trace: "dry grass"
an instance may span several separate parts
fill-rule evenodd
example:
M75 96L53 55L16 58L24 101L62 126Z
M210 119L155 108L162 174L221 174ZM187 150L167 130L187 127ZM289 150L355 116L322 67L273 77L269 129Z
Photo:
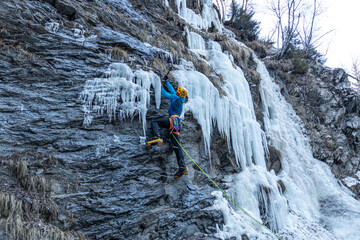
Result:
M162 74L162 77L164 77L164 76L168 71L168 67L162 60L158 58L154 58L152 62L150 63L150 67L152 67L152 68L160 70Z
M40 196L45 197L47 192L48 193L52 190L52 185L51 180L46 179L45 177L41 176L30 175L29 172L28 165L28 161L23 158L27 156L23 156L19 155L14 158L9 160L7 163L9 167L10 171L18 181L23 187L25 189L29 192L38 193L40 193ZM51 156L50 155L49 160L50 161L57 161L55 157Z
M17 179L19 179L23 178L27 175L28 171L28 165L26 160L18 159L14 159L16 160L10 160L9 162L9 166L11 171Z
M9 239L20 240L54 239L59 240L82 239L86 239L82 234L74 231L66 231L62 230L53 224L54 221L58 221L58 217L60 210L58 206L50 197L53 180L49 180L43 176L32 175L30 174L36 170L31 168L31 164L39 164L44 167L49 164L57 164L58 159L52 155L43 155L32 152L21 152L1 159L0 164L1 167L8 170L10 174L5 176L0 186L0 228L5 231ZM64 212L67 217L66 221L73 221L71 214ZM8 181L18 183L15 185L10 185L6 183Z
M253 60L252 58L253 52L254 51L249 48L240 46L235 42L229 38L225 38L224 40L218 42L222 48L223 51L228 51L234 58L234 60L236 64L243 68L247 68L249 65Z
M4 48L3 52L4 51L8 51L6 55L10 55L11 51L12 52L16 54L18 59L20 60L20 59L32 61L39 59L40 58L36 55L30 52L16 42L11 42L13 41L8 42L1 39L0 40L0 46Z
M14 195L5 194L1 192L0 193L0 209L2 210L0 213L0 217L3 218L7 218L12 217L23 214L23 208L22 201L18 201Z
M21 180L21 183L24 188L29 192L39 192L41 197L45 198L46 194L50 192L52 188L52 182L46 179L45 177L41 176L26 176L25 178Z
M44 202L34 201L31 204L22 200L18 199L15 195L6 193L0 192L0 224L13 239L27 239L31 240L36 239L42 239L47 236L54 236L50 239L74 239L68 234L67 234L56 227L55 226L39 222L39 214L46 209L46 210L54 208L48 202ZM31 222L38 222L37 225Z
M138 32L136 37L138 38L143 42L150 42L151 40L148 34L141 31L139 32Z
M4 219L0 219L0 223L4 228L4 229L11 237L11 239L18 240L38 240L43 239L66 240L72 240L76 239L85 240L86 238L80 233L73 231L63 231L56 226L47 224L42 222L32 223L23 219L23 218L19 216L14 216L16 217Z
M119 61L126 62L128 59L128 55L126 51L119 47L115 46L115 47L107 49L106 51L110 59Z
M179 63L180 58L182 58L186 59L187 57L185 56L189 55L189 52L183 43L172 40L170 36L166 35L163 34L153 40L152 43L155 46L162 49L167 49L172 55L172 59L174 63Z
M193 62L193 63L197 71L198 71L209 77L210 75L211 77L213 72L214 72L212 68L209 66L207 62L197 59L195 57L190 60Z
M207 62L200 59L198 59L193 55L192 55L188 58L190 58L190 61L192 61L196 70L208 77L208 78L214 85L218 90L220 95L222 96L226 96L226 93L222 90L221 85L224 84L224 80L223 76L219 75L216 73L214 71L207 63Z

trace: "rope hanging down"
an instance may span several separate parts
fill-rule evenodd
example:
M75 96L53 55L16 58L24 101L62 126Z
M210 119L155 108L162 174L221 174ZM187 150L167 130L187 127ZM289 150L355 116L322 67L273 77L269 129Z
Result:
M227 195L225 191L219 187L205 171L196 163L196 161L191 158L191 157L185 150L181 145L173 134L171 134L180 147L185 153L193 162L204 174L222 193L238 207L248 216L271 233L278 238L278 239L283 240L283 239L272 231L267 227L252 216L246 211L237 204L231 197Z

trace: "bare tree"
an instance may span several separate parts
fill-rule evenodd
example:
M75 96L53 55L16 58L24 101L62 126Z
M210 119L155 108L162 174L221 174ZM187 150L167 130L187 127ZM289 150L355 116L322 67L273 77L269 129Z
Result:
M277 33L277 37L276 41L279 48L281 48L277 55L278 58L282 58L286 54L290 47L292 42L296 37L298 33L298 27L300 22L302 6L303 6L303 0L270 0L270 9L275 16L277 20L275 32Z
M234 20L236 9L237 8L235 0L232 0L231 5L231 9L230 7L231 13L231 17L229 21L230 22L232 22Z
M242 0L242 7L246 13L247 9L248 11L249 3L252 1L250 0Z
M325 11L319 0L268 0L270 10L276 21L276 25L271 35L278 45L279 50L277 54L277 58L282 58L289 50L292 44L296 45L301 44L303 52L307 57L307 55L311 56L315 53L319 55L315 50L321 45L321 41L323 37L333 31L333 30L326 32L322 32L318 22L320 17Z
M250 0L242 0L242 4L241 6L247 14L250 11L252 11L254 7L254 2L256 1ZM232 1L235 2L234 0Z
M234 15L234 11L235 11L237 7L239 7L245 10L245 12L247 12L253 9L254 5L254 1L252 0L216 0L216 2L215 4L221 13L222 19L221 19L223 22L228 21L232 22Z
M352 63L351 74L346 74L350 77L356 80L357 81L352 81L353 85L359 89L360 89L360 61L359 57L357 57L352 59Z
M311 19L309 24L306 24L307 20L306 22L307 18L305 14L303 17L303 23L304 21L303 28L303 35L300 35L301 39L302 39L302 43L305 49L309 47L310 47L313 37L314 32L314 28L316 17L317 16L319 15L319 5L317 2L317 0L314 0L313 3ZM309 10L311 10L311 7L309 7Z
M299 35L305 54L307 54L321 45L321 39L328 34L334 31L333 29L326 32L322 32L320 27L318 25L318 20L321 14L325 12L324 8L318 0L313 0L311 6L308 6L305 10L306 12L311 13L311 15L307 14L303 14L302 32L299 32Z

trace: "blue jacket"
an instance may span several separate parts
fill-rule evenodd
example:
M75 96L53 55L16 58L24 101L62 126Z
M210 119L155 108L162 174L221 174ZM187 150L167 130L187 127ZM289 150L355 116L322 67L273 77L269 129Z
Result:
M169 93L163 88L161 89L161 93L163 96L171 101L169 105L168 111L169 117L174 114L175 114L179 116L181 115L183 107L183 104L185 100L186 99L181 97L177 95L176 96L176 92L168 80L166 83L168 89L170 93Z

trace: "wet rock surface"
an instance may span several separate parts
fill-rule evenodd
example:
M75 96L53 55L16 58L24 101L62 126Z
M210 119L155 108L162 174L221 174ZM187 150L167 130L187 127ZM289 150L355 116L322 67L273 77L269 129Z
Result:
M178 55L192 57L184 48L186 41L183 33L185 22L177 17L174 2L170 1L171 11L160 1L124 0L71 1L67 0L12 0L0 2L0 191L24 203L40 201L43 211L38 218L57 231L64 231L76 238L83 236L90 239L215 239L217 225L221 227L224 221L221 212L210 209L215 198L209 194L216 189L187 157L189 174L176 181L173 176L177 169L175 154L171 149L169 136L166 130L161 132L166 142L161 146L148 150L140 139L143 134L142 124L137 116L132 120L109 122L108 116L96 116L90 126L83 126L84 114L82 101L79 96L87 80L104 77L109 65L114 62L125 62L134 70L148 65L147 70L157 65L164 72L169 65L168 52L160 47L159 41L166 35L171 37L171 45L183 51ZM293 81L284 80L284 92L305 123L311 138L315 157L329 163L339 176L353 173L359 164L359 97L348 90L342 70L330 71L319 67L314 69L312 81L300 78ZM183 148L225 189L224 175L241 171L236 165L233 154L228 152L227 142L214 130L211 163L205 152L201 129L191 115L186 113L182 138ZM260 124L262 117L258 87L258 78L252 65L245 73L253 93L257 118ZM167 117L167 102L163 101L160 110L150 105L146 116L148 130L152 119ZM275 149L271 149L267 167L278 173L281 169L281 158ZM12 169L10 162L14 157L26 163L28 168L20 179ZM26 179L43 179L47 183L44 189L32 186ZM188 7L196 11L203 1L188 1ZM9 237L0 227L0 239ZM45 211L49 205L53 211ZM284 192L286 187L279 184ZM251 64L250 54L247 60Z
M166 137L163 146L148 150L140 140L143 133L142 124L136 116L133 121L109 122L106 116L97 116L89 127L83 127L82 100L78 97L87 80L104 76L109 65L116 60L110 54L115 47L127 53L128 64L134 68L157 59L167 65L164 50L143 43L166 33L181 39L183 29L175 27L163 17L165 7L161 1L149 1L145 9L143 1L81 1L53 0L35 1L26 0L22 1L0 1L0 152L3 163L0 174L2 178L10 171L7 164L14 154L21 154L31 170L27 175L43 177L52 184L46 196L56 205L56 217L46 220L48 224L65 231L75 231L90 239L184 239L192 237L198 239L215 239L216 225L223 225L223 217L219 211L211 210L214 198L210 193L216 189L206 182L200 171L194 169L189 159L185 160L190 168L188 175L176 181L172 176L177 170L176 160L166 130L161 133ZM190 116L185 119L182 141L183 145L202 167L216 176L222 171L210 167L210 162L204 151L201 131L195 120ZM163 101L160 111L150 105L147 115L148 129L151 119L167 117L167 103ZM10 184L17 185L22 193L28 191L14 176L1 184L1 191L7 194L15 194L4 187ZM57 158L57 164L45 164L35 156L49 153ZM27 201L23 195L15 195L18 201ZM0 228L0 238L5 234Z

